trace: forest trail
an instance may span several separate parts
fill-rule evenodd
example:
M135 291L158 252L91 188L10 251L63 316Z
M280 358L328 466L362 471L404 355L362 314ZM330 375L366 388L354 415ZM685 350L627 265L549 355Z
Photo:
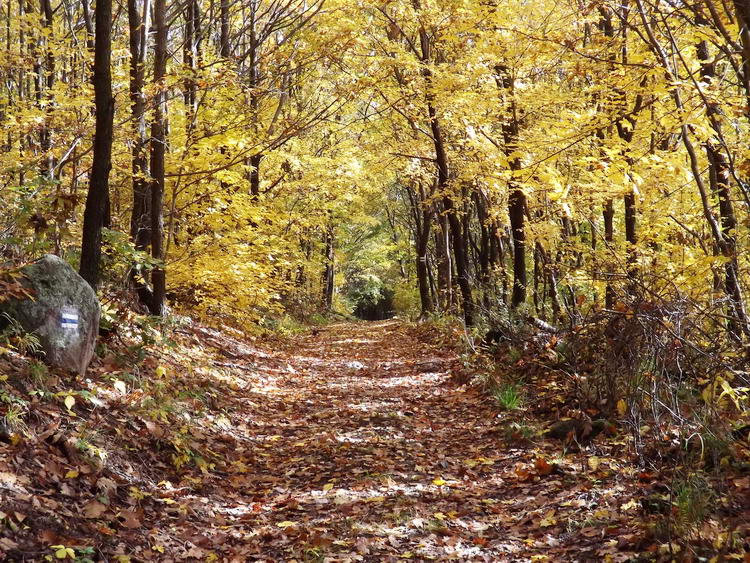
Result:
M456 356L417 340L403 324L392 322L337 324L294 339L263 357L254 357L254 367L266 373L262 382L246 376L250 390L244 394L244 423L231 431L238 441L228 487L214 489L201 503L211 509L214 526L204 544L221 545L224 556L266 560L385 561L437 559L503 561L625 560L629 538L615 537L626 532L618 521L618 491L600 484L613 474L603 463L599 474L580 474L580 461L571 456L553 467L538 460L546 458L527 441L515 448L506 445L497 409L474 389L451 382L451 374L461 366ZM560 447L546 445L550 458L560 453Z
M533 418L540 404L556 404L559 393L544 375L541 385L530 375L525 388L528 409L504 412L476 386L459 384L466 369L445 342L426 343L424 333L403 322L335 324L291 337L256 340L191 324L176 331L171 346L157 348L142 362L140 378L132 378L133 365L105 357L83 378L28 379L19 359L0 366L2 372L22 374L8 382L26 391L31 410L23 437L0 442L0 537L0 560L37 561L75 546L81 561L371 561L624 561L645 547L638 526L638 493L643 493L642 475L622 460L624 442L609 439L582 454L562 455L560 444L538 438L546 421ZM46 384L51 401L34 404L33 391Z

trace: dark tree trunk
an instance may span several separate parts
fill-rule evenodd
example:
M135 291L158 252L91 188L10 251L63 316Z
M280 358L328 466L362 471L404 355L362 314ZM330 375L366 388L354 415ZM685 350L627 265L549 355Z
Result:
M632 294L634 290L633 284L636 282L638 272L637 263L637 219L636 198L635 193L629 192L623 197L625 217L625 229L626 241L628 244L628 268L627 273L631 283L630 292Z
M452 275L453 267L450 255L450 231L447 218L444 213L439 215L439 229L435 234L435 245L437 276L437 282L438 304L441 311L449 311L453 305L453 286Z
M447 192L449 177L448 157L441 127L433 101L434 95L430 92L432 79L432 74L428 67L424 65L422 73L429 86L426 96L428 115L435 152L435 161L437 169L437 192L442 195L442 199L446 215L450 226L458 283L462 296L464 319L467 326L474 325L474 309L467 257L465 240L453 200ZM432 50L431 41L426 30L423 28L419 31L422 62L427 63L432 60ZM414 0L415 7L419 9L419 0Z
M130 36L130 99L132 120L136 131L136 136L131 153L133 204L130 223L130 235L137 249L145 251L150 241L150 190L147 149L146 102L144 94L145 78L145 54L147 50L147 40L149 29L149 0L128 0L128 16Z
M229 4L230 0L220 0L220 54L222 58L227 59L230 57L231 52L230 48L229 29Z
M739 77L744 90L747 103L745 113L746 117L750 120L750 3L746 0L732 0L735 7L735 15L739 29L742 52L742 71Z
M183 59L184 71L187 75L183 83L183 97L186 109L186 118L187 122L186 129L186 144L188 148L192 145L197 111L197 87L195 79L197 68L197 39L199 31L199 19L198 8L193 0L189 0L185 6L184 15L185 22L184 31Z
M323 303L325 311L330 311L333 305L335 270L335 236L333 226L329 224L325 231L324 240L325 247L324 250L324 261L325 265L323 273Z
M517 185L515 181L511 180L509 187L508 211L513 243L513 270L514 276L511 303L511 307L515 308L525 301L527 284L525 214L526 210L526 197L523 191ZM505 99L507 110L503 119L502 128L506 155L509 160L509 167L514 172L521 169L521 161L517 154L519 128L514 93L514 80L506 66L502 65L496 65L496 81Z
M513 271L514 275L511 302L511 306L514 308L525 302L526 298L527 279L526 260L526 245L525 218L526 198L524 193L519 189L512 189L509 198L509 216L512 234L513 246Z
M421 314L422 318L434 310L431 296L430 279L430 272L429 272L427 251L429 240L429 222L426 228L416 240L416 271L420 298Z
M466 251L466 241L459 218L456 213L452 199L446 196L443 201L448 217L450 227L458 284L461 291L464 319L467 326L472 326L474 323L474 307L469 272L468 255Z
M485 307L489 307L490 303L489 300L492 282L491 269L491 236L490 221L488 211L485 200L482 194L474 191L473 196L476 208L480 231L480 236L478 252L479 277L484 297L483 302Z
M260 194L260 184L261 180L260 171L260 166L264 156L263 154L256 154L250 157L249 162L250 170L249 174L250 188L250 192L253 200L257 200Z
M607 201L603 210L604 230L604 235L605 245L610 252L611 250L611 246L614 240L614 207L613 202L611 199ZM608 309L612 309L615 303L615 294L614 289L609 280L610 272L605 272L608 281L607 281L605 293L605 307Z
M112 18L112 0L98 0L95 13L96 26L95 39L94 83L96 116L96 126L94 140L93 165L84 214L80 274L94 289L99 283L101 254L101 235L108 198L108 184L111 162L113 130L114 102L110 70Z
M166 74L167 50L167 25L165 20L166 0L155 0L154 7L155 40L154 59L154 80L157 90L155 97L154 117L151 129L151 243L152 257L158 261L163 260L163 200L165 188L166 117L166 93L164 89L164 78ZM155 315L163 315L166 287L166 275L163 265L157 265L152 272L153 299L150 305L150 312Z
M415 226L416 268L417 280L420 297L421 317L425 317L435 309L432 298L431 278L428 261L428 251L432 219L432 214L425 200L424 188L420 186L418 192L419 198L416 197L416 190L407 189L408 196L410 201Z
M136 248L141 251L147 250L151 237L150 215L151 211L151 197L147 148L146 101L144 93L145 81L145 59L150 23L150 0L128 0L128 15L130 55L130 78L129 91L132 121L135 131L135 137L131 152L131 162L133 203L130 222L130 236ZM141 304L152 309L153 294L146 283L138 274L133 268L129 275Z
M49 117L52 113L54 97L52 91L55 80L55 59L51 45L53 30L53 10L50 0L41 0L40 5L45 29L49 35L45 40L46 48L44 63L44 81L41 76L36 77L42 85L39 90L44 90L44 110L46 115L44 125L40 132L40 141L41 149L44 154L44 159L41 170L41 175L53 181L55 163L51 152L52 144L52 134L49 125Z
M730 185L730 165L718 142L722 137L721 122L719 118L720 111L715 103L709 103L706 108L706 112L716 136L716 140L710 140L704 143L710 170L709 179L712 191L718 199L722 239L719 243L722 253L727 260L725 267L725 291L730 303L727 327L731 335L737 340L741 340L748 329L740 279L736 237L737 221L732 200ZM711 83L715 77L715 66L711 62L707 42L703 41L698 44L697 54L702 63L701 73L704 81Z

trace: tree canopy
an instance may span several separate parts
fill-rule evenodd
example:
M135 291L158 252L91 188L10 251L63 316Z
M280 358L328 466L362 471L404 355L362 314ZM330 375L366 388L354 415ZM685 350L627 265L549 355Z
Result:
M471 324L500 310L523 308L543 320L569 323L595 309L632 306L635 302L685 300L717 318L735 340L746 339L744 233L747 216L747 146L750 50L743 6L704 0L686 5L655 2L470 2L459 0L345 2L337 0L196 0L171 3L131 0L114 5L111 20L111 61L104 61L112 90L114 130L105 210L100 211L106 249L103 265L106 287L135 286L142 302L158 313L163 299L227 322L259 320L282 311L356 307L357 294L386 289L397 291L402 312L458 311ZM86 188L96 173L94 86L95 4L44 0L39 4L9 2L4 12L3 87L0 108L2 182L7 195L1 248L8 258L26 258L50 250L77 261Z

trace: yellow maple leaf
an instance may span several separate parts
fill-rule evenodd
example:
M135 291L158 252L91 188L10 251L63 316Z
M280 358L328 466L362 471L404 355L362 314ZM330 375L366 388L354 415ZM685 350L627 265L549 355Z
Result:
M540 522L540 527L551 527L557 523L555 516L555 510L553 509L547 512L544 517Z

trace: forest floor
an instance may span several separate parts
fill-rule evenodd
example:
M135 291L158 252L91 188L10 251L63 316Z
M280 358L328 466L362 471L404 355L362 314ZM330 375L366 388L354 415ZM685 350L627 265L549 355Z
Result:
M386 561L409 560L547 561L626 561L643 551L668 557L668 547L644 540L638 501L649 478L622 459L623 441L604 437L584 452L564 454L561 445L539 439L539 429L549 422L513 411L503 413L479 388L454 377L466 369L455 354L419 339L414 328L396 321L335 324L287 339L253 341L192 325L179 330L173 346L145 359L140 375L110 357L91 368L87 377L73 380L49 375L45 382L24 383L5 376L5 385L30 400L23 430L0 443L0 560L27 561L62 559L121 561ZM28 369L7 354L0 366L3 372ZM543 390L530 388L527 402L544 401ZM31 393L33 387L47 389L47 395Z

